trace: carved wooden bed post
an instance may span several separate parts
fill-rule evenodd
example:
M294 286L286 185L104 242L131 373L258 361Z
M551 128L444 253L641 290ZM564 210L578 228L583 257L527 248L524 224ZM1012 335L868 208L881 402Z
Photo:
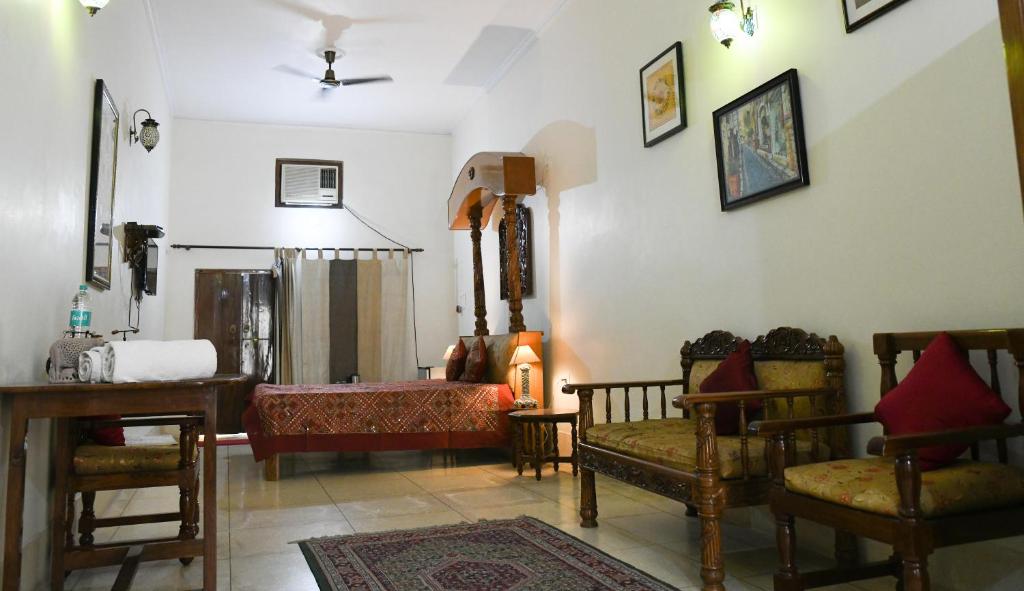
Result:
M482 209L479 204L470 208L469 215L471 231L473 266L474 302L475 324L474 336L484 336L489 335L489 331L486 318L486 304L482 262L481 244L482 236L481 230L482 218Z
M537 189L534 158L518 153L484 152L471 157L460 173L448 201L449 228L453 230L470 230L473 243L473 264L475 335L488 335L481 249L482 228L487 225L499 198L501 198L509 255L508 270L509 333L522 332L526 330L522 312L522 294L521 279L518 272L520 255L516 238L516 202L521 197L535 194Z
M522 303L519 243L516 232L518 226L516 222L516 195L505 195L503 199L504 218L506 235L505 241L508 246L507 274L508 278L509 333L522 332L526 330L522 313Z

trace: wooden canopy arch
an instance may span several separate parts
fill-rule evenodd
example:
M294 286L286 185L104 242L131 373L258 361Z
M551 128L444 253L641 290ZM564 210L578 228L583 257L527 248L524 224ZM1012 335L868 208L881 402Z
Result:
M500 199L505 220L506 242L508 246L508 277L509 333L526 331L522 311L521 274L512 271L520 268L515 218L517 200L525 196L535 194L537 187L534 159L521 153L509 152L481 152L471 157L463 167L456 181L448 201L448 221L450 230L470 230L473 249L474 310L476 321L474 334L480 336L489 334L487 322L481 248L482 226L487 224L495 207Z

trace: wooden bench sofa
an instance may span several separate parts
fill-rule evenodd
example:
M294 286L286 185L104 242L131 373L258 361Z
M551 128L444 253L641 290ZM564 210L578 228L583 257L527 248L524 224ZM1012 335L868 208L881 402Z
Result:
M698 395L700 383L739 345L741 339L726 331L713 331L681 348L682 379L565 385L563 392L579 396L581 497L580 514L582 527L596 527L599 506L595 486L595 472L687 504L687 514L700 516L703 590L711 591L725 590L720 521L725 508L767 504L771 483L768 464L769 440L747 435L748 422L760 417L748 416L746 405L751 400L764 400L764 418L795 418L845 413L843 346L835 336L825 339L799 329L783 327L758 337L752 343L752 354L759 387L757 391ZM793 435L796 463L847 457L847 436L844 429L811 429ZM738 435L718 436L715 427L716 404L738 402L739 412ZM836 556L844 565L857 560L853 537L837 532ZM623 390L623 422L613 422L612 392ZM594 395L604 391L604 423L595 423ZM649 390L660 394L660 417L651 418ZM630 391L641 395L642 419L632 415ZM670 417L665 392L681 388L682 394L672 399L674 417Z

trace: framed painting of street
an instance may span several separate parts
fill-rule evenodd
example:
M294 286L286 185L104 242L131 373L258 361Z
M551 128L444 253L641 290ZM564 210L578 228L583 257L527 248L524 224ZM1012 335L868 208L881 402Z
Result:
M810 184L805 142L797 70L792 69L714 112L714 124L721 207L725 211Z

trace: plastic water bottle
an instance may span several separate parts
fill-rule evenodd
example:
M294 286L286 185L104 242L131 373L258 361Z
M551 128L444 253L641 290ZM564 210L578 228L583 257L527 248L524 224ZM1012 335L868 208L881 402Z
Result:
M90 334L91 320L91 312L89 304L89 298L86 284L79 285L79 290L72 300L72 306L70 314L69 329L73 337L86 337Z

